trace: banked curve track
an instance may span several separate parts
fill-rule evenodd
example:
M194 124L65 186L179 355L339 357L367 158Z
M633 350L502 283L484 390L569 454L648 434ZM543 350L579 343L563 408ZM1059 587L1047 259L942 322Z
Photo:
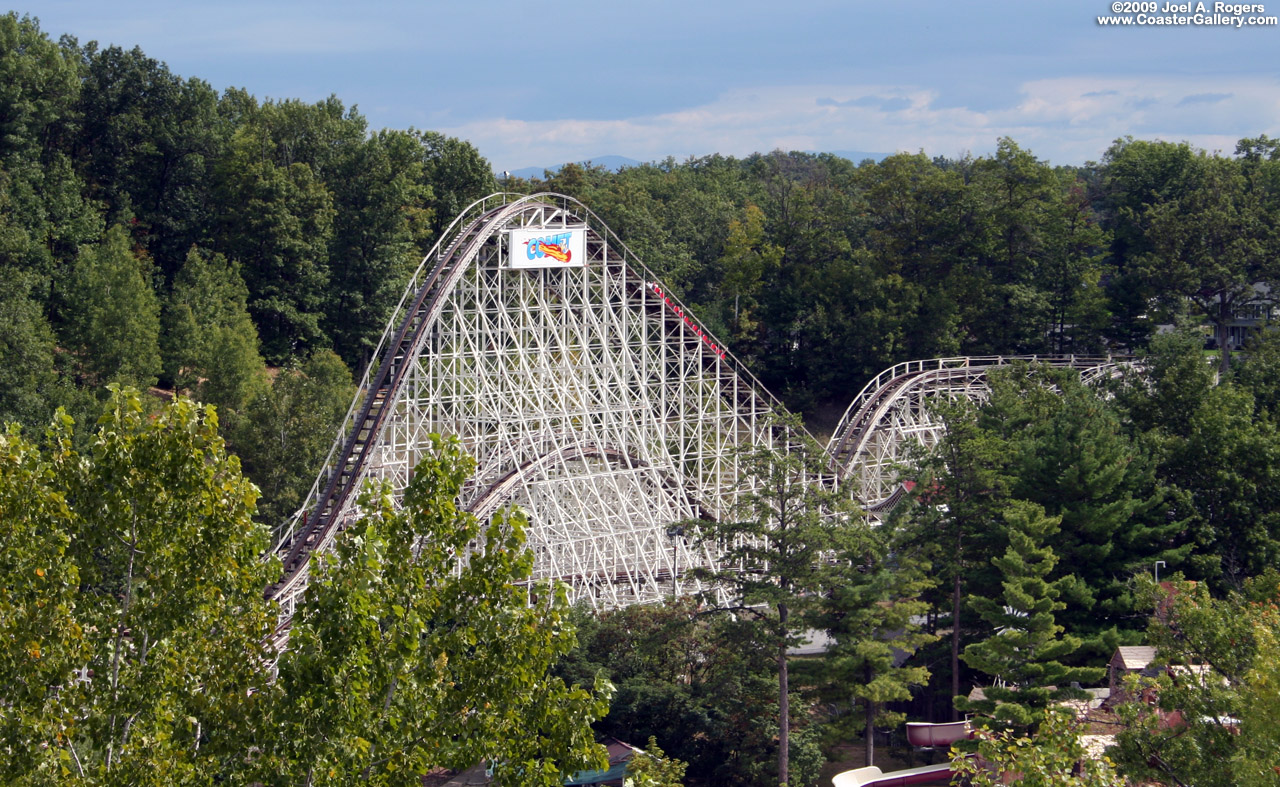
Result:
M987 376L990 370L1018 363L1077 369L1085 383L1111 376L1130 363L1130 357L1069 355L1018 355L941 358L901 363L889 368L867 383L845 412L827 446L833 473L874 517L892 508L905 491L897 478L913 446L933 447L943 434L943 426L931 409L932 400L961 398L983 402L989 393Z

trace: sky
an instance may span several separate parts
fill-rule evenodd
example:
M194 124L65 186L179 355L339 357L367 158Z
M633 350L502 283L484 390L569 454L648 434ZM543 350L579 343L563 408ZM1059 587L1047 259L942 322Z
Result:
M1163 139L1231 153L1241 137L1280 136L1280 25L1107 26L1097 18L1111 13L1112 0L790 0L785 3L754 0L541 0L306 0L41 0L16 12L36 16L47 34L143 50L183 77L198 77L220 90L240 86L259 98L321 100L333 94L366 117L371 128L429 129L470 140L499 172L617 155L645 161L713 154L740 156L773 150L911 152L954 157L991 153L1003 135L1055 165L1098 161L1116 138ZM1266 0L1264 15L1280 16L1280 0Z

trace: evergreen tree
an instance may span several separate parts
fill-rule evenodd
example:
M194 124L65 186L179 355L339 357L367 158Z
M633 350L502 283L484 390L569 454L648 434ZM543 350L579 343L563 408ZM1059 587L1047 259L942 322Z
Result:
M975 628L964 615L965 598L971 594L993 592L999 588L999 578L990 561L1007 546L1002 510L1009 500L1008 445L995 434L979 426L975 407L963 401L938 405L947 430L938 445L918 462L914 501L907 513L902 539L904 548L918 552L932 563L937 580L938 607L949 611L950 645L950 696L959 695L961 683L960 655L965 637ZM958 711L952 707L953 720L958 720Z
M840 557L849 567L832 586L826 599L822 623L834 641L825 658L825 676L837 694L847 692L851 707L861 704L867 767L874 764L874 727L895 727L905 720L904 714L887 711L885 703L911 699L912 689L928 683L929 669L909 661L919 647L938 638L922 631L919 621L931 608L920 596L926 588L933 585L929 564L905 553L890 554L888 527L869 533L861 550Z
M970 602L981 618L996 629L986 640L966 646L963 657L968 665L994 678L995 684L984 687L985 698L973 700L961 695L953 698L958 711L977 714L983 727L1025 729L1037 727L1051 703L1088 696L1073 684L1094 682L1102 678L1104 670L1064 666L1060 661L1081 646L1080 638L1063 634L1063 627L1055 622L1055 613L1066 606L1059 600L1063 579L1049 580L1058 559L1044 542L1057 531L1059 518L1046 516L1040 506L1022 501L1011 501L1003 514L1008 524L1009 546L1004 555L992 560L1003 576L1002 598L971 597Z
M158 339L160 330L159 303L151 287L145 263L132 253L127 232L117 224L111 228L98 245L83 247L63 292L65 319L61 332L62 346L75 353L80 373L90 385L103 385L113 382L145 387L156 384L161 367Z
M1116 409L1073 371L1020 366L990 374L991 397L981 410L980 423L1007 441L1011 496L1041 505L1048 515L1060 517L1060 526L1051 543L1061 563L1072 567L1078 582L1061 588L1068 605L1057 619L1073 634L1086 638L1078 657L1108 658L1120 641L1137 641L1139 628L1145 625L1136 609L1128 580L1134 573L1147 571L1156 559L1173 566L1185 559L1190 546L1179 541L1183 523L1169 520L1155 476L1155 463L1148 440L1129 438Z
M258 352L257 332L247 310L248 293L236 267L220 255L208 255L193 247L175 281L166 309L166 333L163 339L166 373L177 388L193 389L202 400L232 410L239 410L266 384L264 363Z
M814 626L819 594L832 585L833 574L824 557L829 553L852 551L868 530L866 522L852 512L847 494L831 491L812 481L825 470L826 454L804 431L795 417L779 417L774 427L780 437L792 443L785 450L753 446L741 454L740 496L732 515L722 521L696 523L702 540L721 545L720 570L703 575L731 594L731 610L753 619L757 637L773 651L777 670L779 750L776 785L793 784L789 764L791 726L788 648L800 643L800 635Z

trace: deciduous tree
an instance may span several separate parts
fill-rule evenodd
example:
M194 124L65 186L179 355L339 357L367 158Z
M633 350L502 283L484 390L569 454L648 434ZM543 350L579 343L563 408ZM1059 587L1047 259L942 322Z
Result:
M456 496L475 468L458 443L433 436L431 448L416 468L400 510L394 509L385 490L372 490L362 497L363 520L346 532L333 553L319 559L304 601L295 614L288 648L279 662L279 684L286 702L278 705L272 755L280 770L270 781L307 785L417 785L431 767L464 769L482 761L492 763L497 783L560 787L567 775L604 764L603 748L596 744L589 724L606 711L610 687L601 681L590 691L548 676L549 668L575 644L562 590L545 585L528 585L533 558L525 546L526 521L519 511L505 511L484 524L455 506Z

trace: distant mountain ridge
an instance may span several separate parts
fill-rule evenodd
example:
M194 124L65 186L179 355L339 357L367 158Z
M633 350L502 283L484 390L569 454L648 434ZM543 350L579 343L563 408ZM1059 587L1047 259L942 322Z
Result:
M619 155L606 155L574 162L582 166L598 166L615 173L625 168L639 166L646 162ZM506 175L517 178L526 179L542 178L546 172L558 173L565 163L550 167L528 167L509 171ZM833 155L845 158L856 164L868 159L878 162L892 154L879 152L851 151L828 151ZM504 171L495 171L495 176L501 180L504 176ZM811 153L815 151L805 151Z

